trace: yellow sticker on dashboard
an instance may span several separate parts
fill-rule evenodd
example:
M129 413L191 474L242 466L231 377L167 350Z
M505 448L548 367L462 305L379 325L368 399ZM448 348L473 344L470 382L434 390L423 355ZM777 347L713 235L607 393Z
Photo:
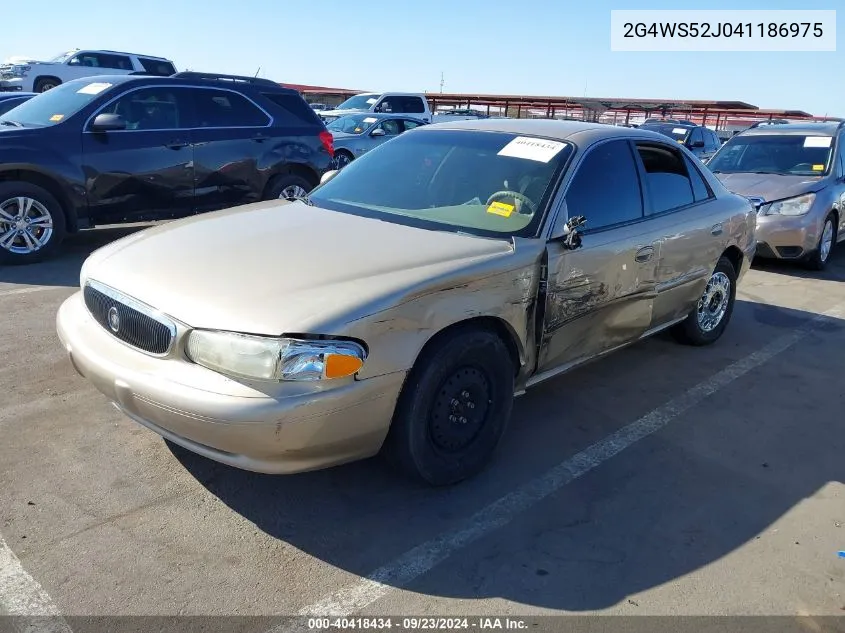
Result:
M487 212L492 214L499 215L504 217L508 217L514 212L515 206L513 205L501 202L495 201L490 204L487 208Z
M813 165L812 166L812 170L815 171L824 171L824 165L822 164L815 164Z
M52 122L59 122L64 118L64 114L58 114L51 116L49 120Z

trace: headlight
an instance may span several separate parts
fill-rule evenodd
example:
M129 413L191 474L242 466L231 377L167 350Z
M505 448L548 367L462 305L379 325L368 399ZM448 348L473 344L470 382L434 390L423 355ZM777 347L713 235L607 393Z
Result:
M194 330L189 334L186 351L190 360L209 369L234 376L250 379L273 381L310 381L339 378L351 376L358 372L366 359L366 353L362 345L349 341L331 340L310 340L266 337L211 330Z
M31 71L31 66L25 65L14 65L11 70L11 74L18 77L25 77L30 69Z
M813 192L804 195L775 202L764 205L763 209L764 215L802 216L808 213L814 202L816 196Z

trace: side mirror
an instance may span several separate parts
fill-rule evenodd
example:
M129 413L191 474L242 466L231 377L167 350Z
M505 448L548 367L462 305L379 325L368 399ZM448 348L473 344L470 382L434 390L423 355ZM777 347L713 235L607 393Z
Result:
M320 180L320 184L323 184L327 182L333 178L338 172L338 170L329 170L323 174Z
M382 128L375 128L370 134L370 136L374 137L378 137L385 136L386 134L385 130Z
M102 132L124 130L128 127L122 116L115 114L105 113L103 114L99 114L93 121L91 125L91 130L95 132Z
M552 235L552 241L562 242L563 247L567 250L574 250L581 247L582 243L580 229L588 222L585 216L575 216L567 221L560 231L556 234Z

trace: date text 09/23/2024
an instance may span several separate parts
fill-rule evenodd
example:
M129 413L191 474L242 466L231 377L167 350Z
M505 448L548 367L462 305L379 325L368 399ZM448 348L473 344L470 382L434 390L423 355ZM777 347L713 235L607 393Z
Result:
M528 628L528 624L524 619L508 617L412 617L404 616L399 618L383 617L321 617L309 618L307 624L308 629L314 631L390 630L407 631L429 630L434 631L465 630L523 630Z
M706 38L758 37L763 38L820 38L824 36L823 23L800 22L782 23L741 23L717 22L712 24L708 22L658 22L644 23L625 22L624 27L624 38L671 38L675 37Z

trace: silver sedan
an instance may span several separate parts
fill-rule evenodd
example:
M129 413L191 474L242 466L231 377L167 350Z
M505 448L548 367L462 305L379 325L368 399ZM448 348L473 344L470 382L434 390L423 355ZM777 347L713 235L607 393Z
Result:
M334 169L340 170L358 157L406 131L425 124L422 120L400 115L365 112L347 115L339 118L327 125L327 129L332 133L334 139L335 159Z

